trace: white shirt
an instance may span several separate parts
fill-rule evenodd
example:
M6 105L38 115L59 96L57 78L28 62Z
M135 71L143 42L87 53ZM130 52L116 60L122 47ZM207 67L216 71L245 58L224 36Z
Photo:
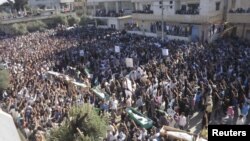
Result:
M116 110L118 106L118 100L114 99L115 100L111 101L111 109Z
M184 116L180 116L179 123L180 126L185 126L186 124L186 117Z
M244 117L240 119L239 117L238 120L237 118L236 125L244 125L245 122Z
M115 135L111 134L109 137L109 141L116 141L118 138L118 133L117 131Z

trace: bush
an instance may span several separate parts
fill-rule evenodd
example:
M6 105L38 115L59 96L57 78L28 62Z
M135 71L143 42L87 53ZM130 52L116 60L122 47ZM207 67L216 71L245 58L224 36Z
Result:
M89 104L84 104L83 106L77 107L72 107L70 111L69 112L70 117L72 117L71 121L68 120L58 128L54 129L52 129L49 137L48 138L49 141L96 141L100 140L99 137L105 137L107 129L107 119L100 117L94 108ZM78 132L77 129L78 127L82 133Z
M91 20L85 16L82 16L80 19L79 25L82 25L83 26L88 24Z
M27 26L26 25L21 23L20 24L14 23L16 24L11 25L9 32L11 32L8 34L15 35L20 35L27 34L28 33Z
M29 32L44 31L47 27L47 26L44 22L40 21L33 21L35 22L30 22L25 25L27 25L27 29Z
M0 92L3 90L7 89L9 86L9 73L6 69L0 68Z
M64 25L68 25L67 17L62 15L58 15L60 16L56 16L52 18L48 19L47 18L44 22L47 24L48 28L54 28L58 26L59 24Z
M69 26L73 26L75 24L79 24L80 20L77 16L69 16L68 19L68 24Z

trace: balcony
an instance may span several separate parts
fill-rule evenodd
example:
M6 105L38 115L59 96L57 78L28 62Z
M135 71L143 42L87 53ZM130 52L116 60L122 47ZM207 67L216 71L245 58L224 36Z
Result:
M127 1L131 2L131 0L88 0L87 3L93 3L106 2L118 2Z
M212 23L217 22L222 20L222 14L213 15L213 16L195 15L180 15L177 14L173 15L164 15L163 19L165 20L163 21L172 22L189 23L195 23L199 24L206 23ZM134 13L133 15L132 13L132 18L136 20L154 21L159 21L163 18L162 17L161 15L149 14L142 14Z
M227 22L234 23L250 23L250 13L228 13L227 16Z
M73 0L60 0L60 3L73 3L75 1Z
M131 0L131 2L153 2L158 1L156 0ZM161 0L158 0L159 1Z

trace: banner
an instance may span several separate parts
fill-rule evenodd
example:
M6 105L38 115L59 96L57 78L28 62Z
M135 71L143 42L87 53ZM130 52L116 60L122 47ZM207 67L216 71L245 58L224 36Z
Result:
M120 53L120 47L119 46L115 46L115 51L116 53Z
M80 56L84 56L84 51L82 50L80 50Z
M168 56L169 54L169 50L167 49L162 49L162 55L164 56Z
M133 59L131 58L126 58L125 61L127 67L131 67L132 69L133 65Z

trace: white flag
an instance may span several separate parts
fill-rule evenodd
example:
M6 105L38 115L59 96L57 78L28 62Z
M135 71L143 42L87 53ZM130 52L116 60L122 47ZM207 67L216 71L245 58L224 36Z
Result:
M84 56L84 51L82 50L80 50L80 56Z
M162 55L164 56L168 56L169 54L169 53L168 49L162 49Z
M133 67L133 59L131 58L126 58L125 61L127 67Z
M120 53L120 47L119 46L115 46L115 51L116 53Z

